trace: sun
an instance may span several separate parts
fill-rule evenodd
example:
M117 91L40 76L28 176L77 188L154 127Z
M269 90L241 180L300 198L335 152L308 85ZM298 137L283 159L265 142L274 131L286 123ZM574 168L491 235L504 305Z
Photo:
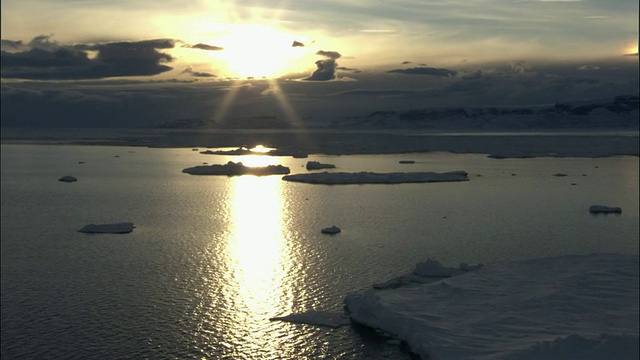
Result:
M227 72L231 77L252 78L272 78L288 72L296 71L300 65L300 61L304 55L300 48L292 46L294 37L274 27L259 25L232 25L215 41L225 49L215 55L225 63Z

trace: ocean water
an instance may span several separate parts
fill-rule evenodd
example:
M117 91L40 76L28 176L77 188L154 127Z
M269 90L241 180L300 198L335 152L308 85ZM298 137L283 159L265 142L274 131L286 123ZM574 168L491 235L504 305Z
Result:
M421 154L288 157L204 155L190 149L163 149L87 146L1 145L1 354L3 359L108 359L227 359L336 359L408 359L408 353L366 330L350 326L334 329L268 320L272 317L309 310L342 311L344 295L410 271L416 262L432 258L448 265L571 254L606 253L638 254L638 157L580 158L490 159L483 155L439 153ZM249 165L284 164L295 172L306 172L304 165L309 159L336 164L338 171L468 171L470 181L450 183L328 186L284 182L277 176L192 176L181 172L184 167L225 162L238 159ZM76 231L86 224L132 221L137 228L130 234L84 234ZM594 203L621 207L623 214L591 216L587 209ZM337 224L343 231L336 236L321 235L320 228ZM75 184L56 181L65 174L79 178ZM415 160L415 164L398 164L399 160Z

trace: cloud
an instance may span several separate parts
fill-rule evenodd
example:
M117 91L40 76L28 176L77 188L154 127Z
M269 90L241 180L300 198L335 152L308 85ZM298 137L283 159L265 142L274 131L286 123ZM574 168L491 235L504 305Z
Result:
M333 51L328 51L318 50L320 51L316 52L316 55L319 55L327 57L327 58L335 60L341 57L341 55L339 52Z
M92 79L122 76L132 76L155 75L173 69L165 64L172 61L173 57L158 50L165 49L170 49L174 47L174 41L169 39L158 39L133 42L120 42L87 44L65 45L52 40L50 36L42 35L35 38L24 47L11 51L2 50L0 57L2 65L1 78L15 78L49 80ZM6 44L18 45L22 42L8 40Z
M334 59L327 59L323 60L319 60L315 62L317 68L312 74L312 75L304 79L310 81L326 81L335 79L335 75L336 65L337 65Z
M191 67L187 67L186 69L181 72L181 74L187 74L194 77L206 77L208 78L213 77L217 77L217 75L210 73L205 72L201 72L193 71L193 69Z
M212 45L210 45L202 43L197 43L199 44L191 45L184 45L183 47L191 48L196 49L204 50L209 51L218 51L225 50L223 49L225 48Z
M25 45L21 40L15 41L4 39L3 40L2 38L0 47L1 46L2 50L6 50L10 52L20 51L21 50L25 49Z
M454 76L458 73L456 71L447 69L440 68L426 67L413 67L413 68L389 70L388 73L396 73L412 75L425 75L441 77L447 77Z
M326 59L315 61L317 69L311 74L312 75L302 80L313 81L327 81L336 79L337 64L335 60L341 57L341 53L334 51L325 51L321 50L315 53L319 55L326 57Z
M600 68L600 67L592 65L584 65L579 67L578 66L577 70L584 71L590 71L599 70Z
M351 68L347 67L338 66L337 65L336 70L347 71L351 71L357 73L361 72L361 71L355 68Z
M517 61L491 67L479 68L469 71L464 72L461 77L468 79L475 79L491 77L501 77L524 76L534 76L538 74L531 65L524 61L521 60Z
M294 47L304 47L305 45L304 43L297 41L294 40L291 46Z

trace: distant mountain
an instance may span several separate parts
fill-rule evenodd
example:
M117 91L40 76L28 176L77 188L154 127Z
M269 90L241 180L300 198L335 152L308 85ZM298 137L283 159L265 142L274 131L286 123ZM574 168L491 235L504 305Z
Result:
M367 116L347 118L335 121L329 126L344 128L390 129L395 128L444 129L505 129L584 128L638 128L639 108L639 97L635 95L616 96L612 101L594 102L585 101L570 103L558 103L552 106L505 108L490 107L484 108L462 108L416 109L404 111L375 111Z

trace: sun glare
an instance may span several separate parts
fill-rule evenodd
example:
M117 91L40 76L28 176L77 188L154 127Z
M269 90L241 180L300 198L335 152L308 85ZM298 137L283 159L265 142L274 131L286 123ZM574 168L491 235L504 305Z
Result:
M276 150L273 148L265 147L265 146L258 144L260 145L257 145L253 148L250 149L251 152L258 153L267 153L273 150Z
M245 78L271 78L296 69L300 66L299 62L303 55L299 48L291 47L295 38L273 27L257 25L232 25L215 41L225 49L215 55L226 62L227 70L233 76Z

